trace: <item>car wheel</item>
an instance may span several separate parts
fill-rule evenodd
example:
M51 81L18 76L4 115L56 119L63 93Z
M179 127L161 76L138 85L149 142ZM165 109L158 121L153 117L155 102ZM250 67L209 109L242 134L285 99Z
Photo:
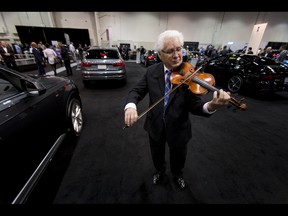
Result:
M239 92L243 84L243 79L239 76L235 76L231 77L228 81L228 89L231 93L235 93Z
M74 98L70 100L68 108L68 120L69 132L72 136L76 136L76 137L80 136L81 133L83 128L83 117L82 108L81 104L78 99Z

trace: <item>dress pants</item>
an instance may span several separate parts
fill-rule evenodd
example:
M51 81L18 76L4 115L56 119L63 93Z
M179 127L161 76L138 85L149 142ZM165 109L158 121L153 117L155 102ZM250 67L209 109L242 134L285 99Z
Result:
M168 143L170 160L170 168L173 176L178 178L183 176L183 167L184 169L187 153L187 142L186 144L182 144L175 142L177 143ZM165 150L166 144L166 134L164 130L161 135L161 136L160 140L153 140L150 135L149 138L150 146L154 167L156 168L157 172L164 173L166 170Z
M72 69L70 63L70 59L66 60L64 60L64 65L66 70L67 76L72 75Z

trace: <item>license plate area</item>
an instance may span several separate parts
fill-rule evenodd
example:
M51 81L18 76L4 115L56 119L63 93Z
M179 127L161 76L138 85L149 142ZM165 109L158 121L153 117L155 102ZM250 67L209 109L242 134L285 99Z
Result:
M108 67L105 65L98 65L98 69L106 69Z

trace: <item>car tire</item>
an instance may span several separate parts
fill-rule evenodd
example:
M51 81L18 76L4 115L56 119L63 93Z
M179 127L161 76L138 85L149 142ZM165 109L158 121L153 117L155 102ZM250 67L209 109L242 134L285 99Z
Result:
M83 127L83 119L82 106L78 99L76 98L72 98L69 103L67 113L68 124L69 134L75 137L81 136L79 135L81 134Z
M243 85L243 81L242 77L238 76L235 76L231 77L228 81L227 85L228 89L231 93L235 93L239 92Z

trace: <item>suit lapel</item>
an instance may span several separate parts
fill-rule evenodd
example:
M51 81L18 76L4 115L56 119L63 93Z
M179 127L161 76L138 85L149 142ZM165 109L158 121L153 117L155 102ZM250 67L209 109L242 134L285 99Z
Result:
M6 53L3 47L1 45L0 47L1 53Z
M153 78L157 80L158 84L159 92L164 95L165 82L164 77L164 66L162 62L161 64L159 64L155 70L153 72Z
M160 65L156 68L154 75L154 78L158 80L158 84L159 90L163 96L164 98L165 86L165 82L164 67L163 63L162 64L158 64ZM169 96L168 105L170 102L174 97L176 93L176 91L172 92ZM173 87L175 87L174 85Z

